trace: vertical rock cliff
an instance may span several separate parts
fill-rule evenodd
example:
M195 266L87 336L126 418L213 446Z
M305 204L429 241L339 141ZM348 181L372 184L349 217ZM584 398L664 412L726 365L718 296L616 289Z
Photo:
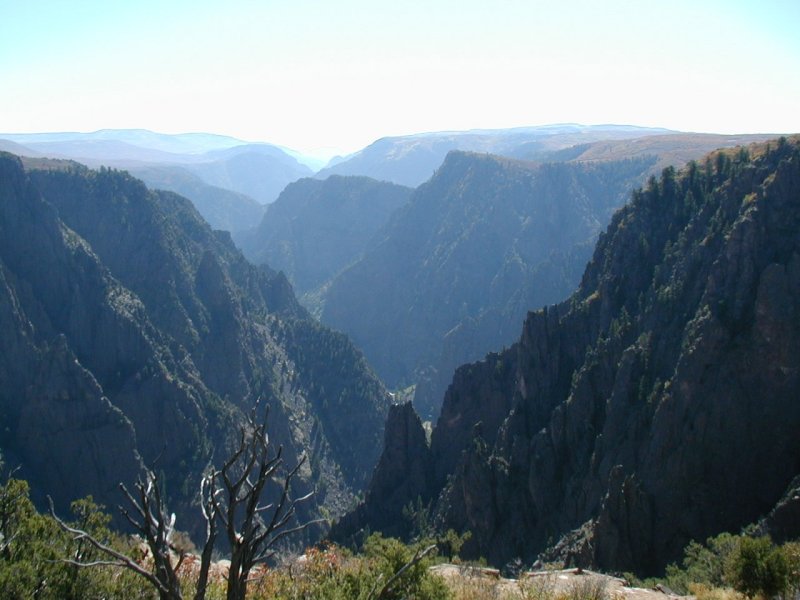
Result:
M562 539L556 550L562 557L608 569L654 573L676 558L689 540L737 529L770 513L800 469L800 275L800 140L794 139L715 153L677 173L671 168L636 192L601 237L576 293L563 303L528 315L520 339L512 348L457 370L433 434L430 463L436 475L426 495L435 499L439 526L474 532L466 550L498 565L517 557L528 560ZM367 519L349 526L373 526Z

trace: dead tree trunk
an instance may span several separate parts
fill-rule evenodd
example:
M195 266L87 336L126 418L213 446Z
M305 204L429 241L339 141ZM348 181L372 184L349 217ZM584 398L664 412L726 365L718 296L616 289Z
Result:
M86 541L111 559L86 562L71 560L65 561L80 567L110 565L126 568L147 579L157 590L160 600L182 600L180 581L176 573L185 558L181 553L173 566L171 540L174 530L175 514L168 516L158 483L153 472L146 469L144 478L135 483L135 496L121 483L120 488L131 506L131 510L120 507L122 514L144 540L152 557L153 567L152 572L131 558L104 544L85 531L69 526L56 515L51 500L50 511L52 516L61 527L79 541Z
M274 555L274 546L281 538L304 529L317 521L311 521L298 525L292 523L297 505L310 497L311 493L296 499L290 497L291 482L305 461L305 457L283 478L279 497L276 502L260 506L262 493L269 482L279 480L279 471L283 463L281 446L273 452L266 430L266 411L263 421L256 422L254 409L241 430L238 448L219 470L213 469L202 478L200 488L200 506L207 524L206 539L201 555L200 568L194 600L205 600L212 554L218 533L218 522L223 525L231 550L231 562L227 590L227 600L244 600L251 571L255 565L266 562ZM126 568L147 579L157 590L161 600L182 600L180 580L177 573L185 558L183 551L176 550L171 542L176 515L168 515L158 482L153 472L146 469L144 478L135 483L135 495L123 485L119 485L130 505L129 509L120 507L122 514L145 541L154 561L152 571L125 555L104 544L86 532L68 525L56 515L51 503L51 514L61 527L77 540L85 540L111 559L90 562L66 561L79 567L110 565Z
M281 446L273 452L266 429L266 413L263 421L256 422L254 409L246 426L241 429L239 448L222 467L218 473L218 480L222 487L222 502L217 504L216 511L224 527L231 549L231 561L226 600L243 600L246 594L248 579L253 566L267 561L273 556L276 542L287 535L300 531L317 521L312 521L292 526L291 520L295 515L297 505L310 497L311 493L293 500L290 495L291 482L305 461L305 456L283 479L280 496L276 502L260 506L262 493L269 482L278 479L279 470L283 463Z

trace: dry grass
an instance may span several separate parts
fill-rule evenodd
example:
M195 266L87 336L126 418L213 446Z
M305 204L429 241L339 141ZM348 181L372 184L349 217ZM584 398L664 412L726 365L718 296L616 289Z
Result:
M570 582L565 592L562 592L557 595L557 600L609 600L608 585L608 580L602 577L590 575L578 578Z
M689 585L689 592L699 600L745 600L745 596L738 592L730 588L722 588L712 587L708 585L699 583L693 583Z
M449 572L444 575L455 600L613 600L608 590L608 579L600 576L587 575L571 580L567 583L560 582L556 573L539 573L516 580L489 577L477 570L471 571L462 569L457 572Z

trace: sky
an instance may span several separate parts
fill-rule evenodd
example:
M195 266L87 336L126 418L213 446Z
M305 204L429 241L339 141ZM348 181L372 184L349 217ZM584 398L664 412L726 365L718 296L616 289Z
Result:
M800 2L794 0L591 1L587 0L392 0L278 0L102 0L0 0L0 132L93 131L105 128L142 128L168 133L200 131L274 143L319 156L354 151L381 137L433 131L542 125L551 123L628 124L720 133L791 133L800 131Z

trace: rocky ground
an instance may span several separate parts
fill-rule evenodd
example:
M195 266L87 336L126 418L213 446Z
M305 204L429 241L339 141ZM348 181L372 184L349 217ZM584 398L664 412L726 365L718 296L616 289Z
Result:
M624 579L586 570L575 569L548 571L534 571L522 573L518 579L501 577L499 570L450 564L441 564L430 568L434 572L443 577L454 592L457 598L510 600L519 598L541 600L563 599L620 600L667 600L680 598L685 599L692 598L677 595L666 589L645 589L628 586Z

